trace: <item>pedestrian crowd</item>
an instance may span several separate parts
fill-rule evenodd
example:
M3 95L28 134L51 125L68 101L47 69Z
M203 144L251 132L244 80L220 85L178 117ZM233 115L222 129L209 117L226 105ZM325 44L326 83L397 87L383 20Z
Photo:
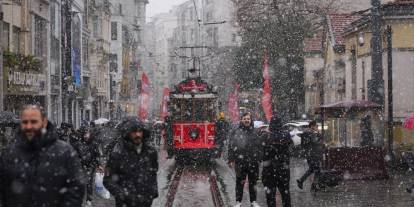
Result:
M116 126L111 126L110 130L116 129L116 133L109 143L102 145L102 129L90 123L84 123L77 131L70 123L62 123L59 129L48 121L44 109L37 105L26 105L20 115L20 125L11 142L2 149L0 156L0 207L45 207L64 206L71 207L92 206L96 174L101 174L103 178L103 184L115 199L115 207L149 207L158 195L157 175L158 167L158 154L153 145L160 145L160 140L153 141L150 128L136 117L128 117ZM236 177L236 207L240 207L242 202L244 186L247 179L251 207L259 207L257 200L257 180L261 177L264 185L268 207L276 207L276 192L281 194L283 207L291 207L291 201L289 185L290 181L290 160L293 144L290 133L283 128L282 118L276 115L271 118L268 129L264 130L255 128L252 115L248 112L242 115L238 126L233 127L225 120L224 113L220 113L216 125L216 135L217 153L224 154L230 167L235 169ZM324 150L324 145L316 121L311 121L308 128L301 136L301 143L309 168L301 178L296 181L299 188L303 189L304 183L309 176L314 174L311 190L316 191L321 188L322 173L321 168ZM165 126L152 126L159 140L163 134L171 133L170 118L167 116ZM169 158L173 156L173 148L167 148ZM169 146L169 138L165 142ZM260 176L260 169L262 165L262 172Z
M37 105L26 105L20 115L20 125L12 141L3 148L0 155L0 207L71 207L92 206L92 202L95 183L94 179L97 173L104 174L103 183L106 188L115 198L116 207L148 207L152 205L152 201L158 196L157 178L158 164L157 151L145 141L151 136L144 124L134 117L126 118L117 129L119 136L114 138L115 142L103 147L99 141L102 137L101 129L87 123L83 123L79 130L75 130L71 124L62 123L59 129L49 121L43 108Z
M267 207L276 207L276 193L278 189L282 199L282 203L284 207L291 207L291 201L289 185L290 181L290 160L293 143L290 133L284 129L282 119L277 115L273 115L267 131L255 128L253 124L254 122L250 113L246 113L241 116L240 125L231 131L228 135L228 160L229 166L235 170L236 176L236 203L235 207L240 207L242 203L244 184L248 180L250 202L252 207L259 207L257 200L257 181L259 178L259 168L262 163L262 179L266 194ZM309 125L309 129L302 134L302 142L309 168L305 175L297 181L299 189L303 189L303 183L311 174L315 174L314 184L312 184L312 190L318 190L317 183L317 179L319 175L323 151L323 144L315 121L311 121Z

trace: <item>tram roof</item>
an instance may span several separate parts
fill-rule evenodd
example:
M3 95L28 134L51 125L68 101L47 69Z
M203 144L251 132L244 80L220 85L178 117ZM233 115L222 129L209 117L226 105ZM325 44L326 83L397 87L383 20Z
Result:
M182 99L186 99L195 98L204 99L202 98L207 99L217 98L219 97L215 94L210 93L206 94L193 94L195 95L187 94L173 94L172 93L171 98Z

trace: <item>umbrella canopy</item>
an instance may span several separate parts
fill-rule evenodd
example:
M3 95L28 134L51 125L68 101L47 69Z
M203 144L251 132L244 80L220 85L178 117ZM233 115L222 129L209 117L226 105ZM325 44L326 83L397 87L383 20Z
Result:
M405 120L403 124L403 127L407 129L413 129L414 131L414 114L412 114L408 116Z
M109 120L105 118L100 118L96 120L93 122L97 125L100 125L105 124L109 122Z
M20 123L18 116L11 112L6 111L2 111L1 113L0 111L0 126L7 126L16 125Z

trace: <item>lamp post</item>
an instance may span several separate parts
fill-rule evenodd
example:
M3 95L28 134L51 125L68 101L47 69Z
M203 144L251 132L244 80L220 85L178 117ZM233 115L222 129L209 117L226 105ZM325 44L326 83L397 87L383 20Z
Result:
M3 45L1 41L0 43L0 111L3 111L4 109L4 91L3 84L4 80L3 65ZM3 38L3 13L2 6L3 2L4 1L0 0L0 40L4 39Z
M387 66L388 79L387 77L388 85L388 144L390 159L394 161L393 144L393 113L393 77L392 70L393 60L392 53L393 55L392 38L392 28L389 24L385 29L387 44Z
M369 100L381 105L383 108L384 104L384 83L383 79L382 56L382 43L381 32L382 18L380 12L381 3L380 0L371 0L372 7L371 10L371 19L372 41L371 47L372 53L371 57L372 63L372 72L371 70L372 79L369 84Z

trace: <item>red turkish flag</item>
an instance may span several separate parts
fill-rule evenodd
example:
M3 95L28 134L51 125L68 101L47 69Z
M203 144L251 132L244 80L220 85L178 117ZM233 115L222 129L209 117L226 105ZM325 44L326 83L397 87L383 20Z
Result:
M145 73L143 73L141 79L141 89L139 99L139 106L138 117L142 120L147 120L148 118L148 114L150 98L150 84L149 79Z
M163 121L165 121L165 118L168 114L168 105L169 95L170 91L169 88L164 88L163 95L163 97L161 101L160 118Z
M262 105L265 115L267 121L270 121L272 116L272 112L271 93L270 79L269 72L269 60L267 52L266 52L264 56L264 68L263 75L264 79L263 94L262 101Z
M238 123L239 121L239 114L238 99L238 95L239 87L241 87L237 84L234 92L229 94L228 106L228 110L230 118L230 120L234 123Z

